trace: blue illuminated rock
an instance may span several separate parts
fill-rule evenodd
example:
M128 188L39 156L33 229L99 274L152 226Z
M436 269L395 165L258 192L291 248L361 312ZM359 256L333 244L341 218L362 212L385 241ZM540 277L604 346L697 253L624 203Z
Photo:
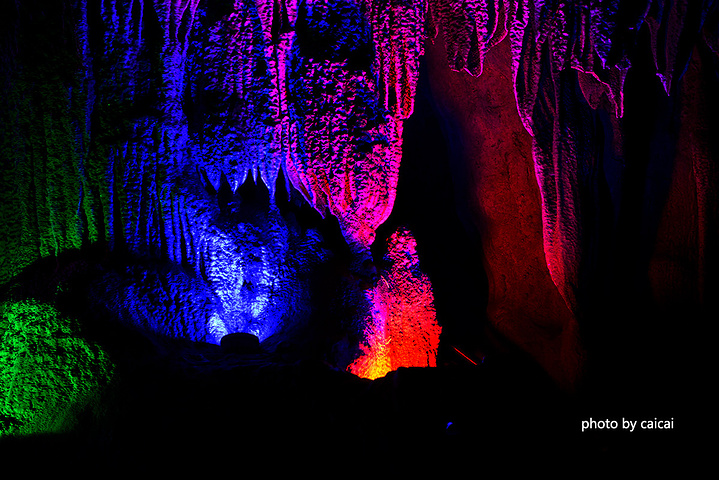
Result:
M251 333L262 341L273 335L303 326L312 314L312 271L328 258L328 253L320 246L321 236L313 230L302 231L298 227L288 224L276 209L247 221L241 221L236 214L223 214L216 208L212 214L193 214L186 205L187 221L179 226L184 229L175 237L183 240L182 255L174 265L155 261L138 260L120 270L107 273L93 291L92 297L122 323L166 336L218 344L223 336L239 332Z

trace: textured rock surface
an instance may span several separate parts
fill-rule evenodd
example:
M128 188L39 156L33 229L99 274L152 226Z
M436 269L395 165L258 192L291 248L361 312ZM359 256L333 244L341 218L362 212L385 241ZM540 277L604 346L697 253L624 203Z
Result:
M466 71L474 76L482 73L484 59L489 49L499 43L508 34L508 24L516 6L514 0L477 0L473 1L457 0L429 0L429 6L434 23L435 31L429 33L434 36L440 31L446 40L447 58L450 69L457 71Z
M480 232L490 286L489 320L497 330L537 358L554 377L569 385L582 376L585 341L592 352L608 349L602 361L622 363L609 358L613 347L627 349L630 341L612 341L619 324L628 338L640 338L644 329L662 332L670 314L653 308L654 303L695 312L698 305L714 305L698 298L708 285L716 286L716 255L705 241L717 231L716 215L705 215L707 204L716 211L716 142L705 133L717 116L707 113L715 106L716 54L711 42L716 33L716 2L512 2L508 19L509 36L485 57L485 73L474 82L464 73L451 74L441 70L445 61L451 62L462 36L444 31L441 41L447 43L448 60L433 47L429 62L434 91L445 116L457 125L461 144L457 149L470 179L459 203L469 203L469 214ZM541 219L543 253L537 252L536 224ZM515 90L516 112L507 107L509 89ZM540 191L526 181L529 165ZM517 131L518 119L530 136ZM473 71L460 62L454 69ZM707 100L702 106L695 102L700 95ZM557 303L557 291L566 306ZM556 288L547 283L547 272Z
M456 124L461 143L454 158L456 175L463 177L464 189L458 191L462 216L469 219L478 236L488 283L487 319L497 332L532 355L542 366L564 385L571 385L580 375L580 341L577 322L553 282L546 265L542 237L541 197L537 186L532 153L532 138L523 126L516 110L511 79L511 50L507 39L488 53L482 77L469 77L466 72L447 72L443 40L441 36L427 49L429 78L440 112Z
M570 309L576 313L582 258L589 256L584 212L596 209L596 127L590 111L603 104L620 118L623 111L623 85L640 30L648 28L656 72L668 93L686 69L696 39L716 47L716 2L539 2L535 1L419 2L231 2L169 1L81 2L30 14L24 6L7 18L8 26L27 35L57 12L67 27L53 45L39 45L56 60L33 73L12 67L34 53L10 39L5 59L6 153L16 161L6 177L21 179L16 197L21 215L7 220L16 227L7 243L22 263L80 245L83 237L125 242L137 251L157 249L164 234L160 219L168 208L160 194L167 178L186 173L182 166L194 166L218 190L224 175L234 191L250 173L273 190L280 170L318 211L336 216L348 241L360 252L372 243L376 229L392 210L401 152L402 119L410 116L425 35L425 18L429 12L429 34L444 33L450 68L480 74L486 52L509 34L512 46L514 86L520 118L534 139L534 161L543 204L544 249L550 273ZM46 81L43 96L29 91L39 78ZM30 149L31 139L44 140L47 150ZM9 264L3 267L5 278L17 269ZM75 42L77 53L61 48Z
M401 119L409 115L422 39L422 8L366 6L376 22L368 23L360 6L349 3L307 2L303 3L243 2L216 4L196 1L186 2L82 2L45 8L32 14L27 6L16 6L7 23L24 36L51 24L58 14L66 28L35 47L10 37L4 61L4 156L12 161L5 164L4 181L19 180L20 190L7 199L18 207L8 220L14 226L7 242L15 260L3 257L3 280L8 278L29 261L100 240L125 247L133 253L163 257L174 241L169 223L180 224L175 196L166 189L178 178L202 180L218 192L225 181L233 192L251 175L264 181L273 197L279 171L322 214L335 215L348 241L366 256L375 231L391 212L401 153ZM56 59L42 66L32 61L37 47ZM388 43L382 33L387 27L394 33ZM46 92L32 92L40 82Z
M401 152L401 119L411 112L411 100L422 35L413 33L420 19L403 26L407 17L368 4L367 14L378 20L369 24L358 5L348 2L257 3L236 2L232 11L216 20L210 6L198 23L197 42L190 48L191 68L188 73L190 95L192 135L196 158L212 184L218 187L223 173L234 190L245 181L248 172L264 181L273 195L279 171L300 191L308 202L323 215L329 212L337 218L348 241L359 250L368 248L374 238L374 231L385 220L392 208ZM395 53L395 43L409 41L400 34L410 31L414 37L413 43ZM394 40L387 42L385 30L392 31ZM401 91L394 92L397 82L404 82ZM397 57L414 61L408 66ZM208 37L202 34L206 28L211 32Z
M18 302L6 302L0 305L0 436L59 433L72 430L83 412L101 408L100 397L112 378L113 365L105 351L97 345L82 339L76 322L63 316L51 306L30 301Z
M694 183L685 174L677 189L696 188L699 241L697 266L702 286L712 277L712 238L716 230L715 147L705 131L677 136L675 103L684 99L680 81L696 51L704 72L717 72L717 1L542 1L538 0L414 1L290 1L114 0L99 2L80 0L62 2L15 2L4 15L0 75L1 186L2 218L7 230L0 246L0 282L5 282L35 260L101 242L114 252L172 261L205 282L234 328L251 328L271 291L288 298L271 280L286 274L286 260L316 241L274 219L271 207L265 224L228 217L238 228L218 224L218 207L251 177L266 184L272 199L280 175L322 215L334 216L359 265L366 263L376 230L392 212L402 149L403 120L411 115L424 39L440 32L445 40L449 68L478 75L495 47L509 41L512 86L518 117L532 139L532 158L541 201L542 247L548 274L573 317L593 316L598 284L611 281L594 275L613 254L605 225L638 223L642 246L653 246L676 150L691 148ZM638 103L624 95L628 81L639 98L642 83L649 94ZM245 260L225 270L233 248L239 248ZM646 149L637 138L652 141L643 129L653 129L657 142ZM710 74L696 84L710 92L715 84ZM671 262L650 267L673 276ZM650 99L657 81L667 97ZM646 277L649 259L632 275ZM620 244L617 263L631 257ZM646 206L634 197L647 191ZM635 178L652 178L646 185Z
M597 173L600 140L592 110L600 106L604 94L604 107L620 118L624 112L623 86L640 29L646 24L651 34L651 48L658 76L668 94L672 84L684 73L696 38L702 31L705 19L717 9L715 2L646 2L638 4L618 1L594 2L551 2L520 1L516 2L479 2L473 16L466 7L460 16L451 10L436 8L439 18L486 18L483 29L468 25L463 29L444 27L450 66L457 70L464 68L471 73L481 72L482 53L505 30L494 27L502 12L510 12L505 17L512 47L514 86L519 114L526 129L533 137L533 152L536 174L542 198L544 248L547 265L553 280L571 311L579 315L578 291L586 289L580 268L596 256L595 243L597 227L592 220L599 208ZM457 53L477 51L474 56ZM622 151L618 140L613 147Z
M407 229L400 229L389 238L385 261L387 265L375 287L365 290L364 294L368 302L369 308L368 317L362 321L362 342L360 346L362 353L347 369L360 377L374 379L400 367L435 367L441 329L437 323L431 284L428 277L420 271L415 239Z
M12 37L3 70L5 146L4 182L19 183L7 190L9 231L3 264L3 281L38 257L53 255L99 241L136 258L167 260L194 272L142 266L106 278L107 295L99 295L119 317L157 331L217 342L223 332L248 331L263 339L291 324L301 324L309 312L307 274L326 258L318 234L287 223L274 206L261 213L246 205L236 191L249 175L266 184L273 200L279 171L322 214L333 213L353 250L366 260L377 227L391 212L401 152L401 113L390 114L396 101L380 96L373 71L373 33L359 6L347 3L202 2L196 1L76 2L33 11L17 5L8 23L24 36L45 25L56 37L44 37L40 50L57 57L50 66L36 62L34 46ZM403 41L400 17L380 9L372 13L386 25L397 25L394 43ZM65 29L50 28L56 15L62 19ZM33 94L36 84L41 84L49 91ZM412 109L405 91L402 109ZM422 48L416 38L413 49Z

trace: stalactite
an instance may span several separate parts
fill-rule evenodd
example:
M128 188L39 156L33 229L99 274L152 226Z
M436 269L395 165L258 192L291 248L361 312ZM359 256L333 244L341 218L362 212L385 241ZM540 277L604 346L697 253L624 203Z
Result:
M656 0L651 3L646 19L650 31L652 52L657 70L657 74L668 95L672 90L672 84L684 74L690 59L695 44L707 16L712 9L716 10L716 2L709 0L704 0L697 2L690 2L663 0Z
M593 203L596 162L592 149L594 130L590 106L583 100L577 74L571 67L585 68L595 63L597 48L590 43L590 38L583 39L572 34L585 31L582 27L592 18L587 4L563 3L551 7L524 2L518 6L511 33L515 90L519 112L525 127L534 136L533 151L536 175L542 198L542 213L544 233L544 251L549 272L568 306L576 314L578 310L577 296L580 280L579 270L585 245L582 197Z
M236 2L231 12L208 25L211 33L207 42L196 47L206 53L192 65L193 87L197 118L190 116L190 122L197 121L199 126L193 137L208 181L218 188L222 173L235 191L249 175L262 178L273 195L280 168L289 180L322 215L329 212L337 217L349 242L364 251L372 243L374 232L391 211L401 151L401 117L409 115L422 41L421 6L412 7L411 11L420 10L415 17L400 16L397 12L383 16L383 22L371 37L360 10L348 2L336 4L318 1L300 4L268 2L262 3ZM377 96L378 86L373 75L387 76L390 66L376 64L377 72L371 73L372 38L382 39L384 26L396 28L390 48L385 41L379 50L393 50L395 44L404 45L406 34L412 34L408 52L401 55L410 64L397 80L405 86L394 88L401 101L391 100L406 113L396 112L396 118L386 113L391 101ZM399 68L399 58L392 57L392 69ZM338 25L327 22L326 18L341 21Z
M535 171L542 198L544 253L552 279L573 313L580 312L583 271L592 266L598 208L598 140L604 126L598 119L603 108L613 114L613 130L620 132L624 106L624 81L646 32L657 74L667 93L675 91L698 40L717 53L717 2L585 0L579 2L526 0L339 1L319 0L240 0L218 3L199 0L77 0L36 12L16 3L6 22L23 40L3 40L0 127L2 135L2 218L8 229L0 259L0 283L4 283L36 259L97 243L138 258L167 260L190 269L221 306L223 331L247 330L270 336L269 317L283 318L287 311L271 310L276 296L304 305L279 278L298 279L293 272L323 261L318 239L294 227L271 206L264 222L249 221L212 207L223 193L235 199L239 188L248 180L267 185L272 206L279 173L323 216L334 215L358 265L366 264L378 227L386 221L393 208L402 153L403 123L412 113L424 41L441 31L447 44L449 68L480 76L487 52L509 35L517 113L533 139ZM697 149L697 190L708 190L706 148ZM395 294L371 284L370 305ZM37 25L52 31L37 45L27 42ZM384 345L379 329L368 335ZM300 246L316 252L302 258ZM612 148L622 149L616 134ZM385 281L394 270L379 273ZM58 17L64 27L52 27Z
M444 35L447 47L449 67L456 71L464 70L473 75L481 75L484 57L487 51L502 40L507 34L507 25L510 14L514 11L516 1L510 0L429 0L429 5L436 27Z
M397 119L406 119L412 114L419 69L420 57L424 54L426 2L419 0L413 0L408 2L392 1L387 2L366 0L362 3L363 11L372 30L372 40L375 50L373 69L378 78L378 90L381 104Z
M596 166L591 148L596 142L591 112L602 105L602 98L606 98L616 117L622 117L624 80L629 69L639 30L646 24L651 35L651 47L659 77L667 93L684 72L696 39L710 13L716 10L715 2L673 2L651 1L635 4L620 1L544 2L525 0L517 2L431 3L434 21L444 33L450 68L480 75L483 54L508 31L512 44L514 80L518 111L526 129L534 138L534 153L537 177L542 196L545 256L551 276L571 310L578 312L576 293L581 283L579 272L592 236L583 230L592 228L583 210L596 211L598 204L596 193ZM507 22L506 28L498 23Z
M25 229L36 224L39 257L79 247L84 235L92 242L102 240L141 255L157 255L156 245L168 244L161 216L167 209L159 190L187 166L198 166L205 179L218 191L224 175L234 192L250 175L265 182L273 198L279 169L319 212L336 216L349 243L366 257L377 227L388 217L393 205L401 152L402 119L410 115L424 36L424 4L365 5L365 12L351 3L305 2L235 2L229 13L208 20L207 6L197 1L136 1L80 2L73 18L81 61L71 99L73 116L58 110L63 133L49 123L52 118L45 114L45 128L32 143L67 153L62 139L77 137L73 173L57 171L59 180L48 182L43 173L58 156L51 152L34 152L38 168L32 167L36 214L24 221ZM58 208L44 209L46 197L51 205L66 203L75 219L74 225L61 225ZM47 105L64 105L54 99L66 92L59 82ZM31 115L35 104L13 108ZM76 182L75 188L61 189L57 182ZM325 22L325 16L343 22L336 25ZM72 189L79 200L60 193ZM19 163L24 165L32 158L26 155ZM325 39L321 44L313 40L314 35Z

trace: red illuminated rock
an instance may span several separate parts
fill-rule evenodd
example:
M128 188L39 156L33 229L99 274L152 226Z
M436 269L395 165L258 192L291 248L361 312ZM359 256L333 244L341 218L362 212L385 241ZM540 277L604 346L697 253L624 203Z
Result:
M433 20L437 29L442 32L446 42L448 64L450 68L456 71L464 70L473 75L480 75L482 71L484 58L488 50L500 42L507 34L507 22L515 7L514 1L508 0L428 0ZM435 32L429 32L434 36Z
M630 66L629 55L642 24L648 25L657 73L666 91L670 93L672 81L684 73L695 39L712 9L711 5L686 2L647 2L642 6L616 0L603 2L539 2L532 0L508 1L444 2L438 0L431 2L433 18L444 34L450 68L480 75L485 53L509 32L512 48L512 67L517 108L523 124L533 138L533 154L537 180L541 194L544 250L549 271L568 307L576 314L579 310L577 292L581 286L580 266L592 252L586 252L588 241L586 210L595 211L597 206L595 175L597 171L596 130L591 111L606 102L617 117L622 117L624 110L623 90L625 77ZM715 34L704 34L710 44Z
M365 296L370 306L370 315L365 319L364 342L360 347L363 353L348 367L349 371L361 377L374 379L400 367L436 367L436 357L441 329L436 320L432 288L429 278L420 271L415 239L407 229L400 229L388 239L388 251L385 257L387 269L383 271L376 286L365 291Z

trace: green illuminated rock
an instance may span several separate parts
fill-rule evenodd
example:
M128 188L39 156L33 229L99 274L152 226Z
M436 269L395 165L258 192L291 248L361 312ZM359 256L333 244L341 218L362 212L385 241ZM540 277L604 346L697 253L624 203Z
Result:
M0 305L0 436L67 432L75 426L77 414L87 409L93 409L97 412L100 396L112 376L113 366L106 353L98 346L79 337L77 323L63 316L52 306L31 301L17 302L6 302Z

